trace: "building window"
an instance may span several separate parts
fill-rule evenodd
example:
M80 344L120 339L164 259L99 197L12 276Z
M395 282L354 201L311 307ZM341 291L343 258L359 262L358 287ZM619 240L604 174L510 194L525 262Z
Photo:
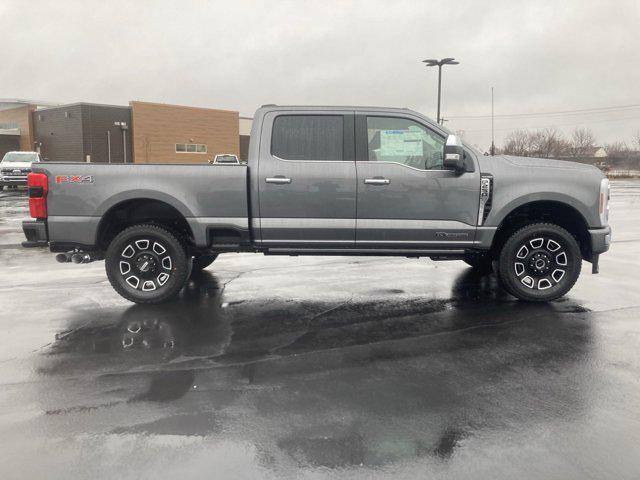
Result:
M188 144L180 143L175 145L175 149L176 153L207 153L207 145L203 144Z

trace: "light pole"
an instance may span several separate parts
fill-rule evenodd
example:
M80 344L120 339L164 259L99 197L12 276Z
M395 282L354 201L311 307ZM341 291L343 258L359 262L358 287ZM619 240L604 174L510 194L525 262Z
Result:
M491 157L495 155L494 131L494 87L491 87L491 153Z
M440 112L441 100L441 73L443 65L455 65L460 63L453 58L444 58L440 60L432 59L423 60L427 67L438 66L438 75L437 108L437 123L441 124Z

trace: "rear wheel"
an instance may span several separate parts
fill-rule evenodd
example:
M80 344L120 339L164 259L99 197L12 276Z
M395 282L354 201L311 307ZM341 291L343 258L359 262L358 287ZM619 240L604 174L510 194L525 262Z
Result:
M579 246L576 240L568 231L554 224L540 223L522 228L511 235L504 245L500 253L499 264L499 275L507 291L519 299L531 301L551 301L564 295L573 287L580 274L582 258Z
M133 302L151 304L163 302L177 294L184 286L189 276L191 263L183 245L173 233L156 225L142 224L127 228L115 237L108 247L105 258L106 273L113 288L123 297Z
M216 254L211 255L197 255L193 257L192 269L194 273L195 272L203 270L214 262L218 255Z

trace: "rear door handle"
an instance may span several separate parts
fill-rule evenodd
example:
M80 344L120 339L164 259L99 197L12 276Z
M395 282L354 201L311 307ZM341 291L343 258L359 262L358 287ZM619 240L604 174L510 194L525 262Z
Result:
M388 185L390 184L390 180L386 178L377 177L375 178L371 178L363 180L365 184L376 185Z
M273 177L266 177L265 180L266 183L277 184L290 184L291 182L291 178L287 178L282 176L277 176Z

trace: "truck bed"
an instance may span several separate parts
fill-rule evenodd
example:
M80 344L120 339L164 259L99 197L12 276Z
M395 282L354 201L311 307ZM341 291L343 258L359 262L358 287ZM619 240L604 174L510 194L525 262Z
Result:
M178 210L186 219L193 232L196 245L205 246L207 242L207 225L222 224L248 229L247 167L243 165L188 165L57 163L39 163L34 172L45 173L48 178L48 220L47 224L49 239L56 243L69 243L94 246L101 218L112 208L128 200L145 198L164 202Z

